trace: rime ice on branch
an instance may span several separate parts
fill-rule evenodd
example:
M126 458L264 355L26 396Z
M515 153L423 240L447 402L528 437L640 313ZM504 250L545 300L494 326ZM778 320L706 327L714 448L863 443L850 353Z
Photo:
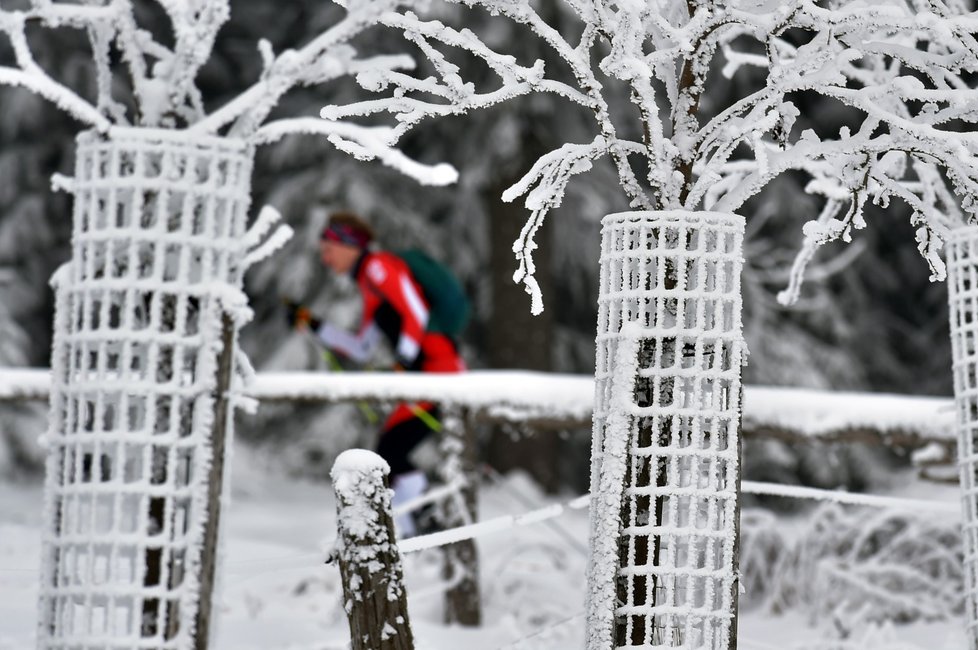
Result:
M777 175L796 169L811 178L806 191L824 198L824 210L805 227L805 239L782 301L794 301L806 266L818 246L864 227L864 206L870 201L884 206L894 197L911 206L918 245L937 280L945 273L939 253L950 227L978 217L978 111L973 78L978 71L978 17L964 0L923 2L839 0L824 4L808 0L648 1L558 0L562 10L580 22L571 39L547 23L529 0L448 0L458 4L482 8L528 27L570 67L573 85L548 76L541 60L528 67L489 46L473 33L407 12L383 14L384 24L403 31L427 55L438 75L421 80L397 70L363 73L357 77L364 88L393 95L344 107L327 106L321 115L329 120L385 112L394 115L396 136L428 117L462 113L533 92L554 93L593 111L595 136L591 142L569 143L540 158L527 175L503 196L510 201L523 194L531 216L514 248L520 266L515 278L525 283L536 313L543 308L532 258L535 233L549 210L560 205L567 182L601 156L611 156L633 209L703 209L734 214ZM794 128L797 95L809 91L851 108L860 116L858 127L823 136ZM732 76L744 68L759 67L767 73L745 96L707 120L700 109L701 97L710 90L709 73L719 55L726 61L722 74ZM462 49L484 61L498 78L483 91L463 79L449 57L453 49ZM640 124L616 124L609 111L603 74L627 86ZM619 136L622 132L643 134L639 142Z
M0 83L24 87L52 101L85 124L104 134L111 126L183 129L195 135L224 133L256 145L271 142L293 133L322 134L340 149L362 160L376 159L425 184L447 184L455 181L455 170L445 165L427 165L411 160L395 148L396 134L392 129L297 117L265 121L283 96L292 88L326 83L345 76L364 73L381 74L413 68L414 61L405 55L361 56L351 43L358 35L375 25L381 14L415 4L415 0L375 0L352 3L341 20L304 45L275 54L266 40L257 44L263 59L262 76L248 90L212 113L206 115L200 90L196 86L196 75L209 58L218 31L231 15L228 0L158 0L173 29L173 47L160 43L139 23L131 1L118 0L99 6L42 0L32 0L29 11L0 10L0 31L9 39L16 58L16 67L0 67ZM30 23L52 28L67 27L84 30L89 37L97 78L96 97L86 98L48 75L34 58L24 29ZM113 93L114 78L125 76L132 88L134 108L130 111Z

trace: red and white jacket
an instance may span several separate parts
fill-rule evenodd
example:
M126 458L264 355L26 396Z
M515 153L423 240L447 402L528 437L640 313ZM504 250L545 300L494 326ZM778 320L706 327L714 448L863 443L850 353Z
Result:
M428 303L405 262L393 253L366 251L350 272L358 285L363 302L362 322L357 334L353 335L324 323L316 333L327 346L356 361L366 362L381 337L386 337L393 349L398 363L406 369L428 372L460 372L466 368L452 341L442 334L425 331L429 316Z

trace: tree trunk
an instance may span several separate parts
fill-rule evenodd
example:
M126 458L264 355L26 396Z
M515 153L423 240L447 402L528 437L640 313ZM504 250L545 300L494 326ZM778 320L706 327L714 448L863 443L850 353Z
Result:
M492 310L488 325L489 367L500 369L522 369L548 372L553 368L552 356L554 323L551 309L533 317L530 311L530 296L512 278L517 264L511 249L528 217L525 207L516 202L506 203L501 200L501 194L518 178L509 178L492 186L488 194L490 238L490 265ZM487 462L497 470L504 473L513 469L526 470L547 492L555 492L559 486L559 440L557 431L536 431L531 433L513 428L495 427L491 435L487 451ZM543 294L547 296L553 283L550 271L550 246L542 245L535 252L535 262L540 271L537 276ZM545 241L551 237L551 221L546 221L537 236L538 240Z

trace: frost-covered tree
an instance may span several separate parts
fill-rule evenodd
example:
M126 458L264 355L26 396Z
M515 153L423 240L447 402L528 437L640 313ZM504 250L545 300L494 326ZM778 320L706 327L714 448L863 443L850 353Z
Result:
M805 190L826 200L818 220L805 227L806 243L785 300L795 299L803 270L816 246L866 226L862 215L868 202L884 204L895 196L912 206L918 244L938 280L945 276L939 252L949 227L976 213L972 139L961 131L975 120L969 76L975 65L975 19L964 0L926 3L796 2L676 2L623 3L581 0L565 2L581 19L580 37L568 39L546 23L528 1L459 0L460 4L483 8L528 26L570 66L577 83L566 83L547 76L541 61L523 66L507 52L492 50L473 33L410 14L385 14L383 24L400 29L430 56L439 76L419 80L400 71L358 75L362 86L373 91L394 88L396 97L322 109L326 121L387 111L396 117L398 137L425 118L468 112L535 91L556 94L594 112L596 137L591 143L570 143L540 158L535 168L505 194L510 201L525 193L533 216L516 247L520 278L535 297L534 312L543 308L533 280L533 234L550 208L559 205L570 178L590 169L592 160L609 155L633 208L736 211L778 175L795 169L812 177ZM734 75L741 67L758 66L769 71L760 87L706 120L697 109L708 89L712 61L720 54L726 59L723 75ZM798 115L796 97L811 92L854 108L865 116L859 127L827 135L791 129ZM630 85L641 139L619 138L619 131L636 131L617 125L602 94L604 74ZM480 90L457 76L457 67L437 45L464 50L484 60L497 74L497 83Z
M601 546L591 561L589 648L668 642L685 647L723 647L735 639L736 590L731 545L735 545L738 435L724 428L725 444L703 469L699 454L682 448L716 444L719 414L738 410L740 298L702 307L716 294L712 284L740 269L723 255L730 252L724 222L711 214L733 215L782 173L804 173L808 192L824 200L819 217L804 226L805 240L780 299L796 301L803 273L818 246L864 227L867 203L885 206L895 197L911 207L917 245L936 280L945 276L940 250L952 227L978 217L978 143L968 131L978 119L972 77L978 70L978 18L965 2L912 2L707 0L634 2L565 0L581 21L572 35L556 31L527 0L457 0L522 24L555 51L573 74L573 82L550 75L541 61L523 62L471 32L411 12L384 14L382 23L401 31L427 55L437 74L423 79L396 71L358 75L361 86L390 96L343 107L326 106L320 115L327 121L381 113L392 114L400 136L425 118L463 113L530 93L550 93L589 109L594 116L592 141L570 142L541 157L526 175L503 194L509 201L523 195L532 214L514 248L520 266L514 278L526 284L535 314L544 308L532 258L536 234L548 211L562 202L569 181L604 156L613 161L621 188L638 214L609 217L605 231L618 238L604 250L612 311L601 317L598 335L635 346L638 365L609 348L599 355L592 488L607 504L592 511L592 541ZM716 543L699 550L697 535L676 536L676 526L716 522L714 506L690 506L704 474L710 489L735 495L723 504L722 558L727 577L716 584L679 588L669 567L688 560L701 569L712 569ZM812 94L855 110L862 119L834 134L795 129L800 96ZM725 76L753 66L764 71L755 87L711 116L699 109L710 88L714 60L722 56ZM494 83L475 84L461 76L452 56L459 50L480 59L497 74ZM604 94L606 77L629 86L634 110L625 116L614 115ZM685 604L706 597L717 618L696 619ZM694 377L693 402L679 404L683 374ZM618 518L618 546L604 544L608 517ZM729 340L706 336L719 319ZM617 374L638 372L634 387ZM687 509L688 521L676 516L676 506ZM617 230L629 218L636 229ZM624 326L638 317L640 330ZM659 416L640 409L659 406Z
M411 59L400 55L360 56L351 41L400 3L383 0L353 7L303 46L275 54L265 40L257 44L263 63L261 75L245 92L207 113L197 79L230 12L228 2L162 0L147 13L166 15L171 33L162 35L143 24L148 7L125 2L75 4L38 0L18 9L0 9L0 30L9 41L16 65L0 67L0 83L28 88L90 128L78 136L75 177L55 176L55 186L74 194L72 260L54 275L56 310L46 512L50 529L45 539L39 647L59 646L66 642L119 648L150 644L160 648L206 647L210 633L211 594L226 445L248 366L236 353L237 331L251 316L241 289L244 270L279 247L289 235L274 210L263 211L247 229L254 148L292 133L320 133L335 147L362 160L376 159L421 182L440 185L455 180L453 168L416 162L392 146L389 128L325 122L312 117L269 118L288 90L370 70L385 71L410 67ZM90 88L72 88L45 69L33 53L30 34L37 28L77 30L89 40L94 82ZM77 593L87 593L84 608L76 607Z

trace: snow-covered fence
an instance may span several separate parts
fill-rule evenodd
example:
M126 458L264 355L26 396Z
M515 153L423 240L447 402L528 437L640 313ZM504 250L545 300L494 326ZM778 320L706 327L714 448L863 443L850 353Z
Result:
M61 648L65 642L111 648L190 648L195 638L206 644L214 565L205 561L215 555L218 503L222 490L224 438L231 420L229 405L236 327L245 298L240 290L246 250L242 246L249 200L252 148L232 139L180 137L163 131L114 128L107 137L92 131L79 135L75 178L61 181L74 195L73 259L54 278L57 299L45 509L49 532L44 540L39 647Z
M863 494L744 481L741 486L744 494L771 494L823 503L804 524L804 532L784 530L783 522L764 509L746 509L742 515L744 536L740 569L747 600L740 599L740 608L784 613L785 609L800 608L823 620L830 617L843 635L866 622L944 620L960 615L964 596L958 524L959 505L952 501ZM495 535L513 534L514 529L548 522L573 510L587 509L590 499L587 493L568 502L502 516L460 527L399 541L398 548L403 555ZM309 556L299 555L290 566L307 566Z
M247 395L265 402L332 403L365 400L388 401L428 401L468 409L470 419L523 423L536 427L574 427L590 425L595 381L589 376L521 371L472 371L456 376L448 376L366 372L259 372L247 388ZM892 394L843 392L779 387L745 386L743 409L744 436L777 439L790 443L823 442L856 442L912 450L934 443L952 447L956 441L953 399ZM47 400L50 388L50 372L42 369L0 368L0 403Z
M952 230L947 249L949 315L958 437L958 458L963 515L962 528L965 555L964 561L967 607L968 636L972 647L978 647L978 227L968 226Z
M591 556L588 579L588 650L663 645L693 649L726 648L736 636L736 559L738 531L741 371L745 349L741 334L740 283L744 221L739 216L708 213L658 213L636 212L608 216L603 221L592 463Z
M345 604L350 626L352 650L412 650L414 645L409 619L400 556L395 538L388 483L389 467L384 460L372 452L361 450L349 450L341 454L335 462L331 474L337 501L338 540L334 551L341 572Z

